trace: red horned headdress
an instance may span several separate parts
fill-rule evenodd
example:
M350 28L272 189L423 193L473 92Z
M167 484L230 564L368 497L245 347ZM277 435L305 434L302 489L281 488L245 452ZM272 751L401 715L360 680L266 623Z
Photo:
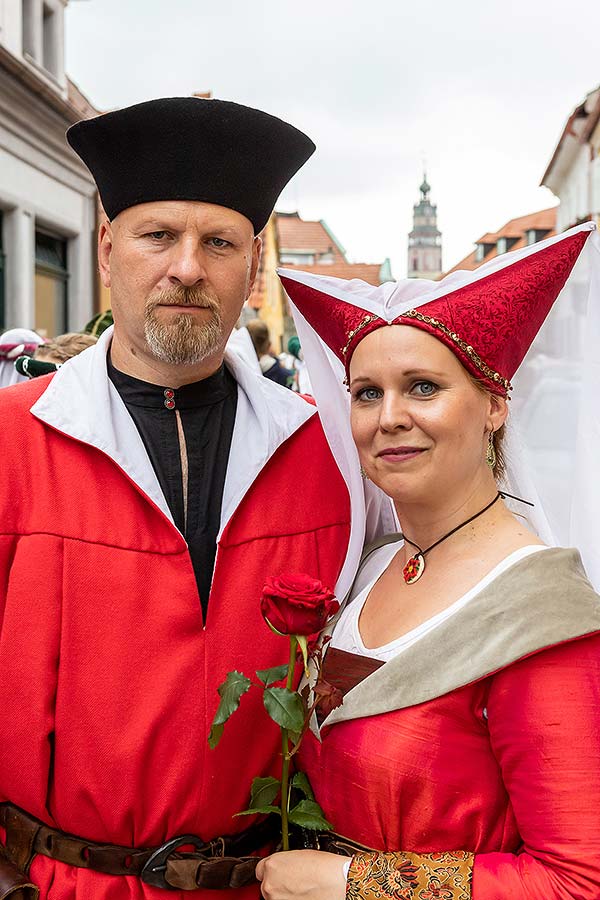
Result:
M385 325L409 325L425 330L447 345L469 372L479 379L493 392L504 395L511 389L511 380L568 278L593 227L591 222L567 234L515 254L508 254L473 272L456 272L438 282L408 279L374 288L361 282L319 276L283 268L279 273L286 291L297 309L348 370L352 355L359 342L372 331Z
M350 397L342 383L357 345L372 330L395 323L424 329L446 345L470 373L496 394L506 395L515 376L519 401L511 410L504 449L508 467L501 486L508 492L535 502L535 508L526 508L529 525L545 542L579 547L591 580L600 587L600 525L600 479L597 474L597 436L600 432L600 367L597 360L600 343L600 236L589 221L563 234L496 258L472 272L458 271L437 282L412 279L377 286L289 269L280 269L280 277L288 294L321 418L332 452L346 481L353 502L351 545L347 560L349 573L359 557L364 540L398 528L389 499L373 483L363 483L350 426ZM547 316L543 339L531 346Z

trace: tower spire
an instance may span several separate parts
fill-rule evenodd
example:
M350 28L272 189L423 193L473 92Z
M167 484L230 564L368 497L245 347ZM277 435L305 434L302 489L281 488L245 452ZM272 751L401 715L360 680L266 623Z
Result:
M423 159L423 180L420 186L421 200L413 206L413 228L409 235L408 244L408 277L436 278L442 273L442 257L441 234L437 226L437 206L432 203L429 196L431 189L427 179L426 163Z

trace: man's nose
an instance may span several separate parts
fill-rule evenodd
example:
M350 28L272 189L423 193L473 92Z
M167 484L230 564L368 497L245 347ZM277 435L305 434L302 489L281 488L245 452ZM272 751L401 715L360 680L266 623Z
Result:
M379 425L381 430L386 432L393 431L399 428L406 429L411 428L413 423L410 411L409 401L400 394L395 392L386 392L381 403Z
M195 240L187 240L183 239L175 243L171 250L167 275L172 284L179 284L190 287L206 279L206 272L202 245Z

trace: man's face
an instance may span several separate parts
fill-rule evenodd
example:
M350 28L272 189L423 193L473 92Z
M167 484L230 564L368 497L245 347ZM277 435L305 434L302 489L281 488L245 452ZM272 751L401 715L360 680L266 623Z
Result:
M164 201L137 205L123 211L111 222L100 226L99 261L103 283L111 289L111 300L115 324L114 340L119 360L134 359L133 374L161 382L172 368L177 370L177 378L170 381L184 383L220 363L226 342L252 289L260 255L260 239L254 237L252 224L243 215L225 207L194 201Z

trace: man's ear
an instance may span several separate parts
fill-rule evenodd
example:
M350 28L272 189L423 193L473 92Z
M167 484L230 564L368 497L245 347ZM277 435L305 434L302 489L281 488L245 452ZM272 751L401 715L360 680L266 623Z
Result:
M250 296L258 273L262 250L263 243L260 237L256 236L253 240L252 253L252 259L249 282L246 299Z
M110 271L110 258L113 244L112 229L111 223L106 219L101 222L98 235L98 264L102 283L105 288L110 288L111 284Z

